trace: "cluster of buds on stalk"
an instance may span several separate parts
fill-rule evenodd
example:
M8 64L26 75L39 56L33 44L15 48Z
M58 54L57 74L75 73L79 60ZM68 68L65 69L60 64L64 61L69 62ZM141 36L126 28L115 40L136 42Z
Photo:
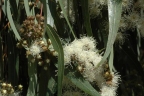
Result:
M15 90L15 88L9 83L3 83L5 82L1 83L0 88L0 93L1 95L8 96L12 94L19 93L22 91L23 87L22 85L18 85L17 88L17 90Z
M56 51L54 49L51 43L51 41L52 40L48 39L49 40L43 39L44 31L44 17L38 14L35 16L28 16L25 21L24 20L22 26L19 30L20 35L22 38L17 45L18 48L22 48L23 47L27 49L26 56L32 55L33 57L34 58L30 61L33 63L36 61L37 61L39 65L43 65L45 63L49 63L50 61L50 59L48 57L44 59L43 57L42 59L41 52L47 52L49 55L56 56L58 55Z

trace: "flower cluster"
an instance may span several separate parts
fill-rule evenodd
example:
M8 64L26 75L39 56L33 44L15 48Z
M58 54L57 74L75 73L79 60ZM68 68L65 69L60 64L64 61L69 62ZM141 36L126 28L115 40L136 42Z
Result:
M38 59L38 64L41 65L42 65L43 62L40 53L42 52L49 51L47 52L54 56L57 56L57 52L54 49L51 43L50 39L47 41L43 39L41 38L43 38L44 30L44 17L38 14L35 16L28 16L26 20L24 21L23 22L22 26L19 30L19 32L22 38L19 42L18 44L17 42L17 47L19 48L23 47L27 49L27 58L30 54L31 55L35 58L31 61L34 62L36 57L37 61ZM47 63L49 63L50 61L47 57L45 61Z
M99 51L96 48L96 44L95 40L91 37L81 37L81 39L76 39L72 42L70 44L66 44L64 47L64 51L65 65L68 65L75 62L78 64L77 68L80 73L87 79L90 81L94 81L96 79L95 77L95 73L94 68L98 66L97 65L101 60L102 56L97 53ZM92 72L94 73L91 73Z
M98 50L96 48L96 44L95 40L91 37L88 37L84 36L79 39L75 39L74 41L70 43L65 45L64 48L64 58L66 67L68 65L69 65L73 66L76 62L77 66L77 70L82 74L84 78L90 82L96 82L98 86L101 90L103 92L103 90L107 90L105 88L109 87L112 88L113 92L113 94L116 94L116 90L118 85L118 81L120 78L120 77L116 72L115 74L110 72L109 69L108 64L102 64L98 66L98 63L101 61L102 57L99 53L98 55ZM106 95L101 95L104 96L108 96ZM112 95L110 96L114 96L116 95ZM105 93L101 93L103 94ZM107 87L104 87L105 86Z
M45 50L47 49L45 45L46 45L44 41L42 41L42 38L44 30L44 17L38 14L35 16L28 16L24 22L23 20L23 23L20 29L19 30L20 35L22 38L19 42L18 44L17 42L17 47L21 48L22 47L29 48L30 46L30 50L33 55L37 55L36 54L41 52L40 48ZM40 45L39 49L38 47L37 44L38 45ZM42 47L44 48L41 48Z

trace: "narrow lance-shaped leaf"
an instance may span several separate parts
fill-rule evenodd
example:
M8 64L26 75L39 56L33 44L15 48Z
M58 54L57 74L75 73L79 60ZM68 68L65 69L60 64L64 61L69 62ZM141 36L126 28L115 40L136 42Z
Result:
M113 47L112 45L110 56L109 61L108 65L109 63L110 72L112 72L113 66L114 68L113 63L114 54L113 51Z
M76 38L75 34L69 21L66 13L64 9L63 1L64 2L63 0L58 0L62 11L67 23L68 23L68 25L74 37L75 38Z
M81 0L82 10L83 17L84 23L84 27L85 25L86 31L88 36L92 36L93 35L91 27L90 19L88 7L88 0Z
M16 0L10 0L11 9L13 13L15 19L16 17L17 19L18 12L17 3L16 5Z
M3 77L4 71L4 66L3 59L3 55L2 44L2 40L0 36L0 79L1 79L5 78Z
M53 1L49 0L48 0L47 5L47 24L51 25L53 28L54 24L54 20L50 10L51 6L51 2ZM54 8L53 7L53 9L54 9Z
M74 84L79 88L91 96L100 96L100 94L93 88L89 82L82 78L78 77L76 77L74 72L69 72L66 76L70 79L73 84Z
M109 33L108 40L106 48L106 50L102 59L100 63L99 64L99 65L105 62L111 51L111 49L114 43L117 33L118 30L121 17L122 7L121 3L123 2L120 0L108 0L108 14L109 18L108 16L109 20Z
M16 0L16 3L18 9L19 1L20 0Z
M43 6L44 18L45 18L44 23L45 28L44 26L44 32L45 34L47 23L47 4L46 0L42 0Z
M27 16L30 16L31 14L29 4L28 0L24 0L24 5L26 12Z
M49 12L47 17L48 19L47 20L47 24L52 23L49 25L53 26L54 23L57 30L57 35L58 33L60 37L64 36L64 29L63 24L59 24L59 22L63 22L62 21L58 15L56 8L57 4L56 6L56 3L50 0L48 0L48 8L49 6L48 10L49 8L48 12Z
M7 16L9 20L11 27L17 39L20 40L21 38L16 28L13 20L11 11L10 10L10 5L9 0L7 0Z
M61 96L62 92L62 83L64 71L64 55L63 50L60 39L59 38L54 29L49 25L47 25L47 33L52 43L54 48L58 53L58 95L56 96Z
M31 62L32 58L30 55L28 58L28 73L30 81L29 79L29 85L28 89L27 96L35 96L36 92L35 93L37 81L37 66L36 62L33 63Z

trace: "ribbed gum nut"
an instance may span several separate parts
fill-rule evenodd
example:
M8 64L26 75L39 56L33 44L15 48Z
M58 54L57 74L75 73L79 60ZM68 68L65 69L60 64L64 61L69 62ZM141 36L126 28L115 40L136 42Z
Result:
M52 40L48 39L48 45L51 45L51 41Z
M5 85L9 88L12 88L12 85L10 84Z
M11 87L10 94L14 93L14 89L12 88Z
M31 15L30 20L34 20L35 18L36 17L32 16Z
M42 22L44 21L44 17L42 15L40 18L41 23Z
M45 46L41 48L45 51L47 50L47 47Z
M28 6L32 6L32 2L27 3L30 5Z
M50 59L46 59L45 63L46 61L46 63L50 63Z
M30 20L30 16L27 16L27 19L24 21Z
M30 55L32 53L30 51L26 51L26 55Z
M39 30L39 29L35 31L40 34L42 32Z
M34 25L35 23L32 19L30 22L31 25Z
M20 83L20 85L18 85L18 89L21 90L23 89L23 87Z
M41 14L36 14L36 19L39 20L41 16L39 15Z
M42 63L44 62L40 61L39 60L38 65L42 66L44 64Z
M1 93L4 95L8 94L7 93L7 90L3 89L2 89Z
M20 48L20 43L18 43L17 42L16 47Z
M26 24L29 25L30 25L30 21L27 21Z
M37 55L37 59L41 59L41 55Z
M110 74L108 73L110 72L105 72L104 77L107 78L108 78Z
M20 28L19 31L21 33L25 32L24 31L24 28Z
M44 41L40 41L40 44L43 45L45 44Z
M105 68L109 68L109 65L107 64L105 64Z
M40 22L40 25L43 26L44 24L44 22Z
M2 83L2 85L1 83L2 87L6 87L6 83Z
M78 64L77 68L79 72L82 72L83 71L83 67L79 65Z
M53 56L58 56L58 52L54 51L52 53Z
M23 42L24 45L27 45L27 41L25 39Z

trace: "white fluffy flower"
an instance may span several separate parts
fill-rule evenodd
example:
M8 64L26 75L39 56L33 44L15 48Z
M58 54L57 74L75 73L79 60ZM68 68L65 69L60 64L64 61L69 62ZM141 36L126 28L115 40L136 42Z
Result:
M117 73L111 72L113 73L111 73L113 77L111 83L112 86L117 87L118 87L118 86L120 79L120 75Z
M40 40L37 40L33 42L29 48L30 54L32 54L33 56L40 55L38 54L44 51L40 43L42 43L42 45L46 45L45 44L44 42Z
M95 68L96 68L99 62L101 61L102 57L97 53L96 44L95 40L91 37L87 37L86 36L82 37L80 39L76 39L72 42L70 44L66 44L64 47L64 55L65 65L66 65L70 64L70 66L72 61L73 63L73 60L79 64L81 65L79 66L83 66L84 71L82 71L82 75L89 81L91 82L95 81L96 78L95 73L96 72L97 72Z
M30 48L29 50L32 54L33 56L38 55L41 51L40 45L39 47L37 44L33 44Z
M114 87L109 86L111 87L108 86L104 86L106 85L102 86L101 92L101 96L116 96L116 89L118 88Z
M100 55L95 52L97 52L96 45L95 40L91 37L81 37L81 39L76 39L72 42L70 44L66 44L64 47L64 55L66 63L71 62L68 60L70 60L69 58L74 55L76 57L74 58L81 62L86 62L86 61L94 63L93 61L95 61L97 58L97 62L94 62L96 63L100 62L101 58L101 57ZM98 64L93 64L96 65Z
M109 84L102 84L101 92L101 96L116 96L117 94L116 93L117 89L120 79L120 75L117 73L111 72L113 73L111 73L113 77L111 81L109 82L111 82L109 86Z

